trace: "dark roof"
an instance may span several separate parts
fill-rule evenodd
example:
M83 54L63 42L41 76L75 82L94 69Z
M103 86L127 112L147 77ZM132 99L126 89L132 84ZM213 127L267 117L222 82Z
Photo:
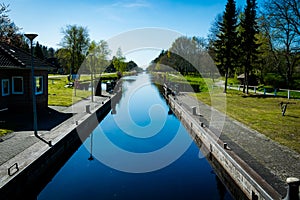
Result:
M27 68L31 68L31 54L19 48L9 45L5 43L0 43L0 68L22 68L26 69ZM51 64L38 58L34 57L34 65L35 69L39 69L46 70L53 67Z

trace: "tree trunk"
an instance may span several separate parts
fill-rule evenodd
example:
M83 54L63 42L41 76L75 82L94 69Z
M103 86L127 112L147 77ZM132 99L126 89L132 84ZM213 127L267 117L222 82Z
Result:
M225 82L224 89L224 93L227 93L227 86L228 72L228 65L226 65L225 74Z

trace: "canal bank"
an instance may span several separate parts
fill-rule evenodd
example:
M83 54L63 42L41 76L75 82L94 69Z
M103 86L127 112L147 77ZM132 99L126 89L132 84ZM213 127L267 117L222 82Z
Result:
M36 196L44 186L76 150L89 135L102 119L110 110L118 95L106 94L100 97L94 97L94 101L87 99L81 101L68 108L60 107L51 107L51 109L61 113L67 113L73 115L50 130L40 130L39 135L46 141L51 141L52 147L35 137L32 131L22 131L16 132L5 138L0 144L0 154L1 158L0 175L0 199L15 199L19 197L36 198ZM43 122L47 124L55 123L56 119L51 119L53 121Z
M220 136L216 137L209 127L212 108L200 102L186 93L181 93L176 96L169 95L167 99L170 106L177 116L187 128L191 134L200 139L202 143L208 150L208 157L218 161L230 176L244 192L249 199L280 199L286 196L287 190L286 178L291 177L299 177L300 168L299 159L299 154L270 140L259 133L250 129L225 115L225 123Z

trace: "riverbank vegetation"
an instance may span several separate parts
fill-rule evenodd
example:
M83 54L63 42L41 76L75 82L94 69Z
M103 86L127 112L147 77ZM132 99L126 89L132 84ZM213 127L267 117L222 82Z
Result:
M280 88L298 90L300 87L300 54L298 46L300 35L298 22L300 18L299 11L299 2L295 1L277 0L272 0L257 7L257 0L247 0L244 9L237 9L234 0L228 0L224 12L217 15L211 27L210 32L207 38L183 36L175 40L170 48L162 51L160 55L154 59L148 69L150 71L170 72L170 68L185 76L192 74L205 78L210 78L214 79L222 76L224 80L225 90L231 84L228 79L237 79L236 84L241 84L247 86L261 86L278 90ZM249 87L242 87L243 93L249 93Z
M224 78L214 80L207 78L201 78L197 76L183 76L172 74L166 75L166 80L175 84L185 83L194 84L198 84L200 88L207 88L207 90L203 90L200 92L194 92L190 94L209 106L212 106L216 109L226 114L236 120L261 133L271 139L300 153L300 128L300 104L298 99L289 99L280 97L281 93L278 93L276 97L273 95L265 95L262 93L255 93L252 91L248 95L235 89L228 89L228 90L224 99L224 95L219 95L223 93L222 87L215 85L220 81L224 81ZM280 102L291 103L287 105L286 113L283 117ZM228 79L228 83L233 85L237 81L233 78ZM226 108L223 106L225 102ZM211 104L213 99L213 105Z

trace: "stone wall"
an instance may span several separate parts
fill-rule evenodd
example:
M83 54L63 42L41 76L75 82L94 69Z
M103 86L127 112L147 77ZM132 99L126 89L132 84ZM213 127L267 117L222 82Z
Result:
M232 151L226 149L226 145L221 141L207 128L200 121L196 121L186 109L180 105L169 95L166 99L168 100L169 105L175 114L180 120L194 138L200 139L202 144L209 150L208 154L221 165L224 170L229 174L232 179L249 199L281 199L281 197L270 185L242 160Z

